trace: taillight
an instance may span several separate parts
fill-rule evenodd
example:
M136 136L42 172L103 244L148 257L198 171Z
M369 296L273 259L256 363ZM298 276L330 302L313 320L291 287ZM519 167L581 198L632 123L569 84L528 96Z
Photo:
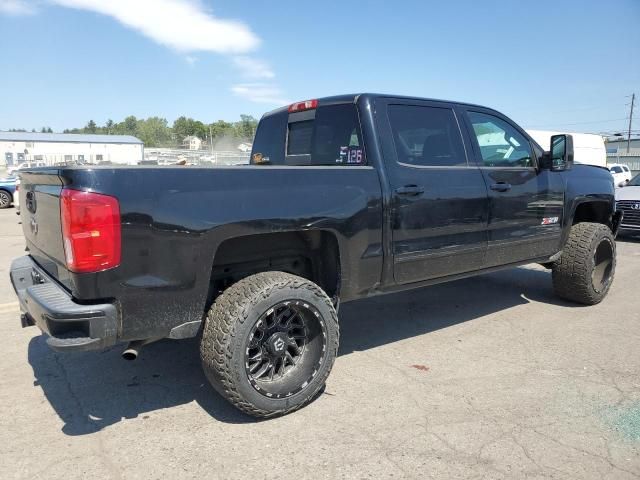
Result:
M317 108L318 104L318 100L308 100L291 104L288 108L288 112L291 113L303 111Z
M60 201L62 229L66 262L69 270L79 273L97 272L118 266L121 258L121 223L118 199L107 195L64 188L61 194Z

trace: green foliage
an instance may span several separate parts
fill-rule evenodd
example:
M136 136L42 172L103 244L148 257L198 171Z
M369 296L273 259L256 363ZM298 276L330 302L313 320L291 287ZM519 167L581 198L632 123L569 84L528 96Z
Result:
M96 123L92 120L89 120L89 121L85 127L84 129L86 133L90 133L93 134L97 133L97 127Z
M151 117L145 120L138 120L137 125L138 138L143 141L145 146L150 147L154 147L169 146L171 141L171 132L166 119L158 117Z
M89 134L114 134L135 136L144 142L145 147L181 147L185 137L193 135L210 144L224 148L234 149L240 142L252 142L259 121L252 116L242 114L238 122L229 122L221 120L208 124L185 116L181 116L175 120L171 127L165 118L157 117L150 117L146 119L138 119L132 115L119 122L108 119L103 126L98 126L94 120L89 120L83 128L64 129L63 133ZM40 131L44 133L54 133L50 127L42 127ZM21 129L12 129L8 131L26 131Z

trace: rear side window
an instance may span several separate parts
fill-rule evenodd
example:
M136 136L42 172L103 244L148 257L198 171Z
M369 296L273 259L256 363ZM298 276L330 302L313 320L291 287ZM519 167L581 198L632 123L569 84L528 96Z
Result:
M399 163L414 166L430 166L441 167L466 166L467 162L461 135L454 113L451 109L434 107L403 105L389 105L388 114Z
M618 166L615 166L611 168L611 171L614 173L621 173L623 172L622 168Z

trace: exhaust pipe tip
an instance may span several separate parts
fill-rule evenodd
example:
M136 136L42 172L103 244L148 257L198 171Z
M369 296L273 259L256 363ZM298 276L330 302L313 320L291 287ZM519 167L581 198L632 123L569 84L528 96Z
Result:
M137 359L139 353L137 349L133 348L127 348L122 354L122 358L125 360L129 361L133 361Z
M122 358L128 361L132 361L137 359L139 354L140 349L144 346L150 343L160 340L160 338L151 338L149 339L132 341L128 344L126 349L122 352Z

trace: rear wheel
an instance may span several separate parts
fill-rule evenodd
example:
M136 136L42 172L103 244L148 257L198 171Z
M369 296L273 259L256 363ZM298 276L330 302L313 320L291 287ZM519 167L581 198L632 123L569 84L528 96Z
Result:
M229 287L216 301L209 311L204 328L201 346L201 357L206 376L217 391L237 408L251 415L264 418L286 414L299 408L311 401L324 385L337 355L339 331L336 312L328 296L315 284L303 278L280 272L267 272L250 276Z
M616 260L616 244L611 230L605 225L585 222L574 225L571 229L567 243L559 260L554 262L552 275L554 289L557 295L565 299L588 305L593 305L602 301L608 292L614 279Z
M8 208L11 205L12 201L11 194L8 192L4 190L0 190L0 209Z

